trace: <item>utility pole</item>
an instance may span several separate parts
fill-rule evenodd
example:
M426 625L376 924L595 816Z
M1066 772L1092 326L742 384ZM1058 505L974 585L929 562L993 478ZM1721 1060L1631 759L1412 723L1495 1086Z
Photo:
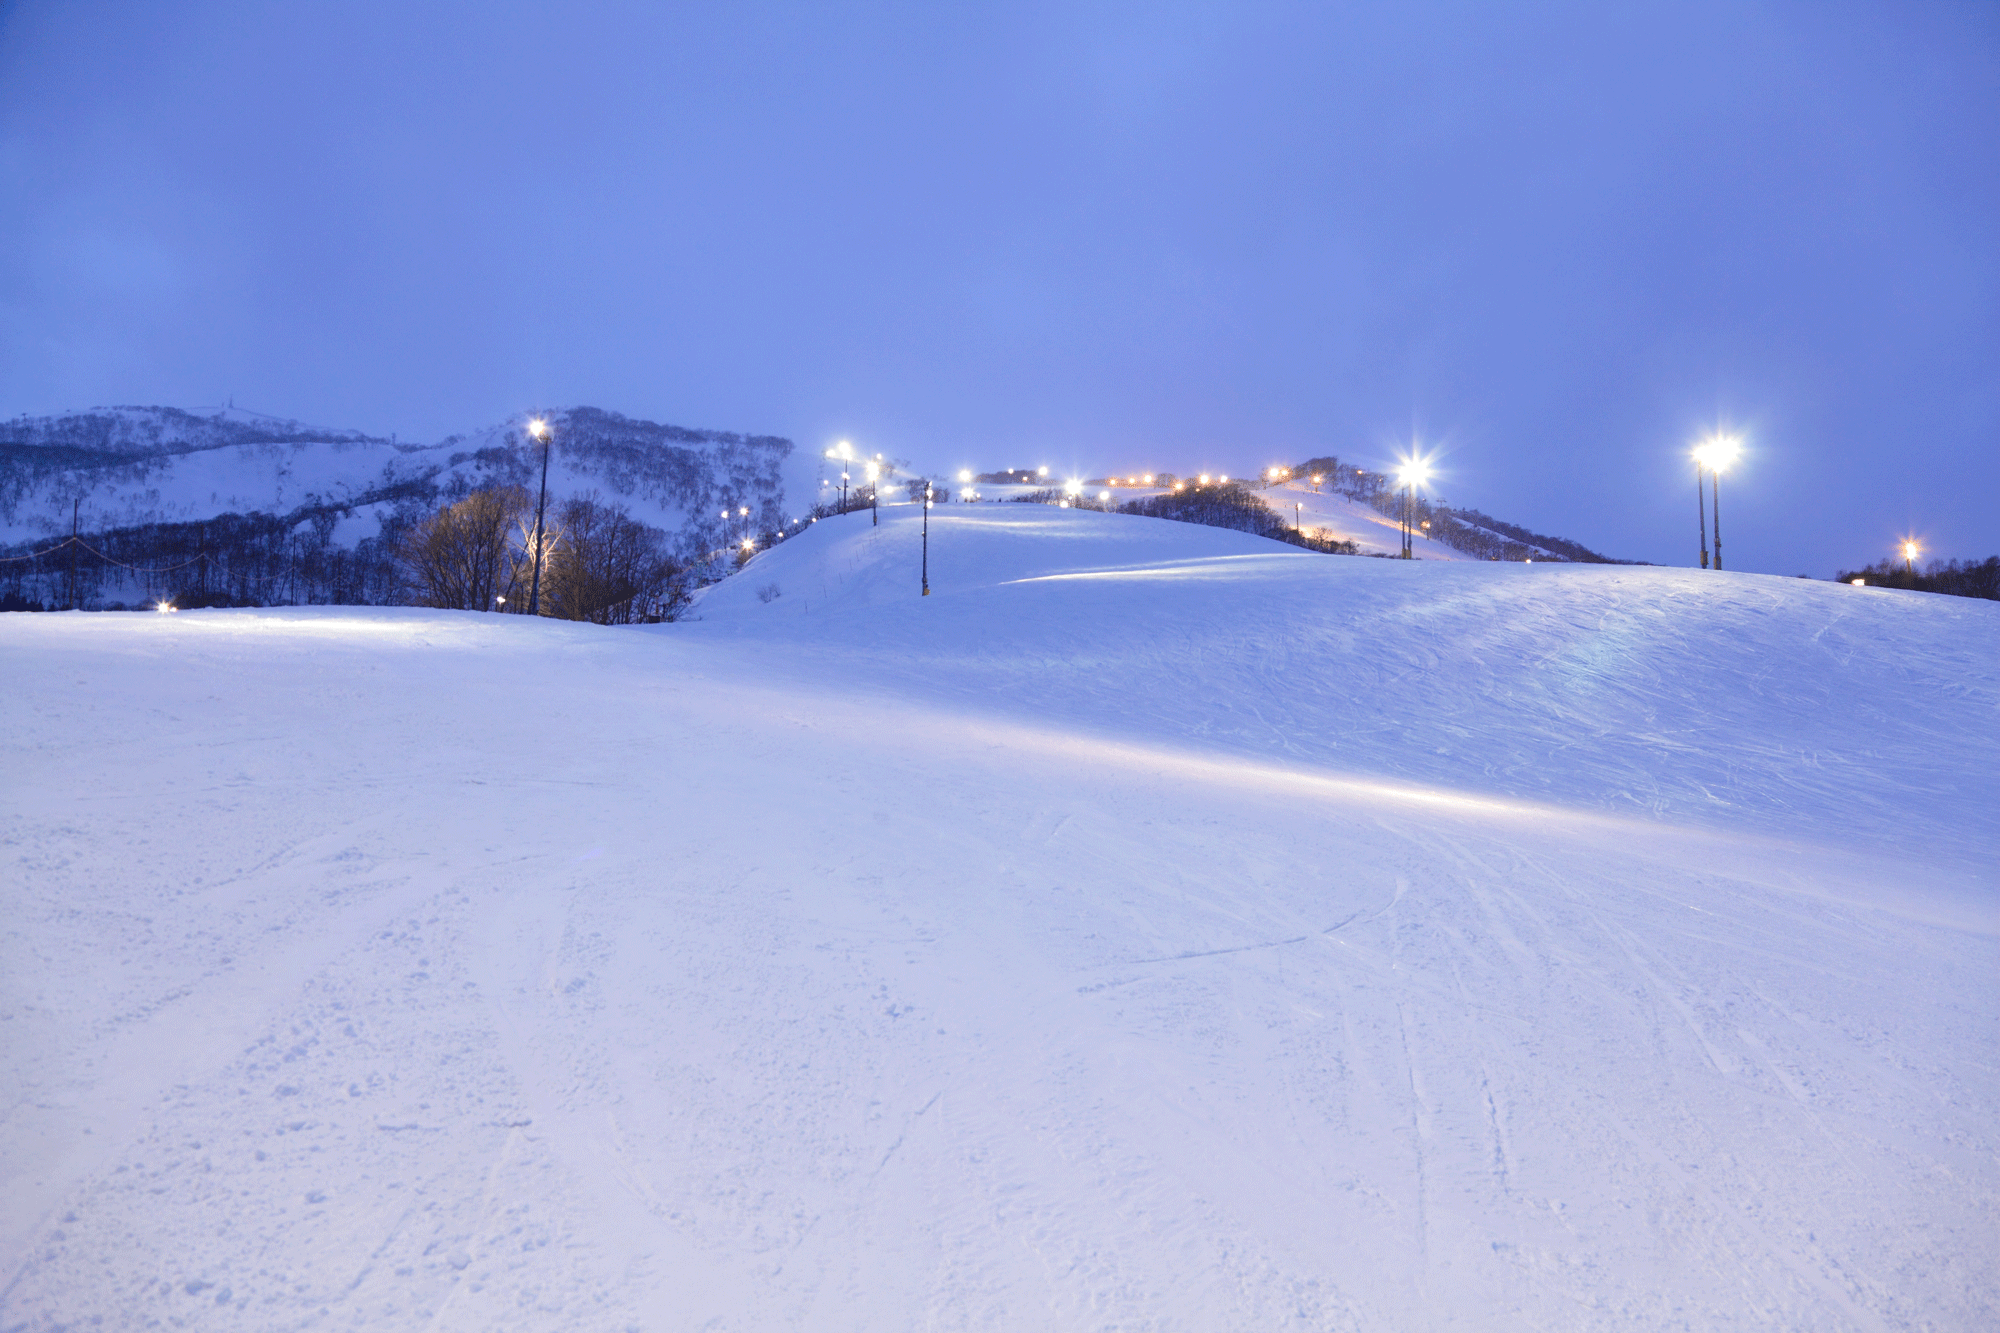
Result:
M69 589L70 610L78 609L77 586L77 549L79 541L80 496L73 499L73 513L72 536L70 542L71 553Z
M530 423L529 432L542 443L543 451L540 490L536 512L532 557L534 561L528 615L539 615L539 586L543 556L543 543L547 472L552 441L549 427L544 420L538 419Z
M1302 534L1302 502L1295 502L1295 533Z
M925 486L922 525L922 595L926 596L930 595L928 580L928 513L932 502L931 498L932 492L930 483L927 481Z

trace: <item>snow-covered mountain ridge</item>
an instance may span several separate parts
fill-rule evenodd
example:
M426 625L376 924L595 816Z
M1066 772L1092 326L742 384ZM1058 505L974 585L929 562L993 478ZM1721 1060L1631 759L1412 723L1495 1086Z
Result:
M524 429L532 414L547 418L556 433L549 480L555 495L596 491L694 550L714 544L721 510L748 508L754 520L774 527L782 521L783 487L780 468L793 446L781 437L686 429L583 406L529 414L426 446L229 409L206 415L165 407L123 407L0 422L0 543L18 544L69 532L73 517L85 532L204 521L225 514L270 513L298 526L324 513L340 517L336 540L346 545L367 538L399 504L432 503L501 481L528 484L538 477L539 450Z

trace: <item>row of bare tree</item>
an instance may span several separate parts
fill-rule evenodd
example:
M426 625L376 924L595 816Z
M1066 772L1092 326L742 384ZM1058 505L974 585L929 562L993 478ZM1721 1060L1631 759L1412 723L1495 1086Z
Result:
M536 565L540 561L540 614L607 625L671 618L687 598L686 570L668 555L665 534L632 518L623 508L602 502L593 494L562 501L546 517L538 540L530 495L523 487L506 486L477 491L409 526L399 547L414 600L423 605L462 610L526 612Z

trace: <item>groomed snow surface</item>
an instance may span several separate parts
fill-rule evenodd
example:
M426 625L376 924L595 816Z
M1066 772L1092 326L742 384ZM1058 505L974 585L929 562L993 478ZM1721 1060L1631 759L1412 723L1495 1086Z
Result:
M1210 528L1033 506L950 506L931 514L931 598L917 597L919 515L907 507L819 522L704 597L698 622L624 631L463 613L348 609L5 616L5 872L0 874L0 1327L523 1329L1979 1329L2000 1323L2000 1179L1995 1156L2000 607L1736 573L1325 557Z

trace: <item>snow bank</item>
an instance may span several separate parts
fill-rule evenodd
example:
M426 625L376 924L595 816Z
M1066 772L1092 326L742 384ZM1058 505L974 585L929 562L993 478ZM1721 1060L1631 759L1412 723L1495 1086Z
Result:
M820 522L703 597L700 622L624 632L456 613L334 610L0 617L11 680L0 1070L13 1093L0 1128L0 1316L14 1324L607 1328L1477 1328L1980 1327L2000 1312L1994 1249L1995 754L2000 618L1983 604L1731 574L1329 558L1192 525L1024 506L947 506L931 513L931 598L916 596L917 511Z

